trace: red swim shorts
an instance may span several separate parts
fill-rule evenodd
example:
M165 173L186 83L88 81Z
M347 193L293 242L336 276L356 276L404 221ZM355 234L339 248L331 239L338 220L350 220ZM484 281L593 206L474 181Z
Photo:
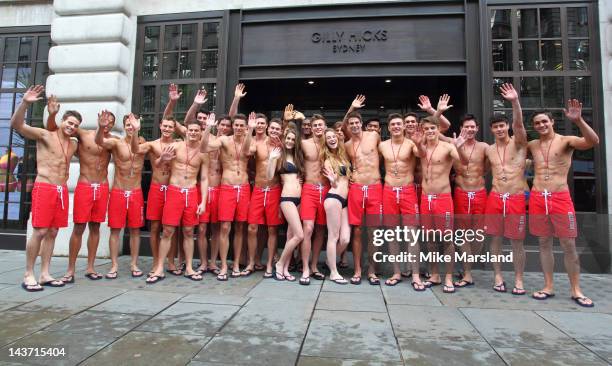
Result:
M280 209L280 199L282 189L280 185L262 188L254 186L249 205L248 222L250 224L255 224L271 226L277 226L283 224L284 222Z
M162 224L177 227L181 225L185 227L190 227L198 225L197 209L200 202L200 196L198 193L196 186L194 186L187 188L183 188L173 185L169 185L168 187L166 203L163 210Z
M385 185L383 191L382 203L383 205L383 225L388 227L400 225L400 214L403 219L401 223L408 226L417 226L419 221L418 217L419 213L419 209L416 192L414 185L395 187L389 185Z
M208 191L206 201L206 207L204 213L201 214L199 218L200 223L215 223L219 222L218 218L219 196L219 187L208 187Z
M248 215L250 196L250 185L247 183L239 185L229 185L223 184L219 186L219 196L218 219L221 222L233 222L231 221L243 222L247 221Z
M300 217L302 221L314 220L317 225L326 225L326 216L323 203L326 195L330 188L331 187L318 184L303 184L301 196L300 211Z
M32 191L32 204L31 208L32 216L32 226L35 228L56 228L67 227L68 223L69 199L68 193L66 185L57 185L41 182L35 182Z
M487 199L487 193L485 188L477 191L465 191L459 187L455 187L454 196L454 210L456 227L463 229L483 229L484 225L484 216Z
M129 191L113 188L110 193L110 198L108 210L108 226L112 229L118 229L126 227L126 218L127 220L127 228L141 228L144 224L144 202L142 190L140 188Z
M577 238L577 226L575 210L569 191L551 192L546 191L542 192L532 190L530 195L529 212L529 230L531 234L540 237Z
M101 223L106 221L106 213L108 204L109 192L109 188L108 183L92 183L78 182L74 192L73 221L80 224L91 222Z
M161 221L163 214L164 205L167 199L167 195L168 185L163 185L155 182L151 182L148 194L146 214L146 219L153 221Z
M512 195L507 193L501 194L491 190L487 200L485 212L485 230L487 234L495 236L503 236L510 239L519 240L524 240L526 233L526 215L525 196L523 192L517 193Z
M422 191L420 208L421 224L425 230L442 230L453 229L453 214L454 210L452 197L450 193L445 193L427 194Z
M381 224L382 206L382 195L383 189L382 184L378 183L369 185L364 185L353 183L349 185L348 200L348 217L350 225L361 225L364 212L366 216L366 226L376 226Z

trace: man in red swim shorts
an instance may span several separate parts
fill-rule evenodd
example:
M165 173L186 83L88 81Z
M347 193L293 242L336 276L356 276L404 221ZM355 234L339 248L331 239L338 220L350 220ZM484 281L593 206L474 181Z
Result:
M202 149L207 152L219 150L222 168L223 169L218 201L223 203L219 206L218 218L221 223L220 244L220 253L222 265L221 270L217 277L218 281L226 281L228 277L228 270L227 257L229 249L229 235L232 223L236 220L234 235L233 249L234 249L233 273L240 273L239 264L243 239L244 225L247 220L250 196L250 187L248 182L247 165L249 156L253 155L257 149L252 139L252 134L256 124L256 116L253 112L249 115L247 124L247 117L242 114L236 114L232 119L232 127L234 132L233 136L221 136L209 142L210 130L217 122L208 120L202 143Z
M533 127L539 135L539 139L529 142L528 148L533 158L535 170L535 176L530 197L529 212L529 221L530 233L539 237L541 262L545 283L543 288L532 295L535 299L543 300L554 295L553 278L554 259L552 250L553 236L558 238L564 253L566 269L570 283L570 296L579 305L585 307L594 307L594 302L583 294L579 286L580 274L579 256L576 251L575 239L577 235L575 211L567 184L567 177L572 161L573 150L588 150L599 143L598 136L582 117L582 104L575 99L568 101L567 109L564 110L566 116L580 131L583 137L557 135L554 130L554 121L551 114L545 111L536 111L532 117Z
M60 287L66 284L62 281L54 279L49 272L49 268L58 229L67 225L69 203L66 183L68 179L70 160L77 148L77 143L70 138L77 130L81 122L81 115L75 111L67 111L63 116L59 129L53 132L27 125L24 120L26 112L31 105L40 100L44 89L40 84L29 88L24 94L21 101L11 119L11 127L26 139L36 141L37 155L37 175L32 192L32 222L33 232L26 244L26 269L21 287L28 292L42 291L44 286ZM40 250L42 239L46 239L42 246L41 257L41 271L38 282L34 275L34 265Z

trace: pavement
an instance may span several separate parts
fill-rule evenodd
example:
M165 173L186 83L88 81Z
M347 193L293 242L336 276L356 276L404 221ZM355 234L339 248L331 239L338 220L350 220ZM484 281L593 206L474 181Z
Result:
M24 252L0 250L0 365L38 364L51 365L300 365L534 365L610 365L612 359L612 274L582 274L583 291L595 301L596 307L589 309L578 307L569 298L567 277L561 273L555 275L556 297L545 301L493 292L491 271L475 271L476 286L443 295L440 286L417 294L406 280L394 287L372 286L365 281L359 286L335 284L329 281L313 281L310 286L261 278L262 272L257 272L249 277L220 282L208 273L200 283L172 275L154 285L145 284L144 278L131 278L129 271L129 257L120 257L119 279L92 281L84 277L85 259L78 258L76 283L62 288L45 288L43 292L27 293L20 288L25 260ZM64 347L65 357L10 356L19 347ZM529 292L539 289L543 281L540 273L526 273L525 286ZM59 278L65 271L67 258L57 257L52 260L51 272ZM104 273L110 268L109 260L97 260L97 270ZM150 268L151 258L142 258L140 264L144 272ZM505 275L511 289L511 273Z

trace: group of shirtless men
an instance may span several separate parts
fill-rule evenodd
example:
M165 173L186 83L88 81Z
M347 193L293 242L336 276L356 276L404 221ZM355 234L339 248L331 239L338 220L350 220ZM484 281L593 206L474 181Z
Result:
M381 142L379 126L363 130L359 109L364 106L365 96L357 95L345 117L330 130L321 114L307 118L287 105L282 119L267 120L264 114L236 114L240 99L246 95L244 84L237 85L230 113L217 119L214 114L200 109L206 100L206 90L198 91L182 125L171 114L181 94L175 85L169 87L169 103L160 124L161 138L148 142L139 137L140 120L131 113L123 118L125 137L111 135L116 116L104 110L99 113L97 131L78 129L82 118L77 111L65 111L58 127L54 121L60 108L55 97L48 98L49 117L46 129L32 127L23 121L28 107L42 98L43 86L29 87L12 118L11 126L24 137L37 142L37 176L32 193L32 234L26 245L27 266L22 287L28 291L40 291L45 286L61 286L74 282L75 264L84 230L89 227L87 277L92 280L117 278L120 231L127 226L130 236L132 277L144 276L137 264L141 227L150 219L150 239L154 262L145 282L152 284L165 279L165 259L169 257L168 272L199 282L205 272L214 272L220 281L265 269L264 278L295 281L288 269L295 249L300 248L302 274L299 283L308 286L311 278L322 280L326 277L316 268L328 225L327 259L331 280L339 284L361 284L362 236L369 237L373 227L402 225L427 228L453 228L453 214L457 215L454 225L463 228L485 228L491 239L491 254L502 254L503 237L511 240L515 273L513 295L524 295L523 275L525 260L523 245L528 220L530 233L539 238L541 263L544 274L544 287L531 295L540 301L553 296L553 237L559 238L569 279L572 299L579 305L591 307L594 303L582 293L579 284L580 265L575 243L577 232L575 213L566 181L574 149L587 150L599 143L598 137L581 116L582 103L569 99L564 115L579 128L582 137L555 134L553 117L547 111L535 112L530 121L540 138L528 142L517 92L510 83L500 87L501 96L512 104L512 123L504 116L491 117L490 126L495 142L491 145L476 140L480 125L471 114L461 118L461 136L450 138L443 135L451 124L442 114L451 107L448 96L443 94L435 110L426 96L419 97L419 107L429 115L419 120L415 113L389 115L387 123L391 138ZM49 266L58 229L67 226L69 204L67 186L70 161L75 152L79 156L80 172L74 195L74 228L70 241L70 258L67 274L59 281L50 276ZM470 263L464 263L463 277L453 282L453 262L446 264L446 272L441 275L436 263L430 263L430 275L424 280L415 261L404 274L396 263L386 284L392 286L410 276L415 291L442 284L444 293L454 293L456 288L473 285ZM93 270L101 225L109 213L111 269L105 276ZM353 277L348 282L338 273L336 259L349 243L352 228ZM524 172L529 152L535 171L527 220L524 187ZM264 225L267 229L268 260L264 267L258 261L258 227ZM141 176L147 155L153 168L145 215ZM185 267L175 267L171 246L179 228ZM372 256L375 249L369 239L367 277L371 285L380 284ZM278 227L286 221L288 225L286 248L278 258L276 254ZM507 292L499 263L494 263L494 291ZM195 226L198 230L199 268L192 268ZM247 233L248 263L241 272L243 234ZM232 225L234 265L229 271L227 259ZM254 187L249 184L248 161L254 156L255 165ZM32 271L38 254L42 256L41 273L37 281ZM107 177L111 154L114 159L114 178L110 189ZM492 175L492 190L487 194L484 178L489 170ZM454 254L454 243L442 243L444 254ZM455 172L455 190L451 195L450 170ZM474 243L466 243L460 249L470 255ZM210 259L208 255L207 227L211 228ZM427 244L428 250L437 250L436 242ZM386 173L381 177L381 160Z

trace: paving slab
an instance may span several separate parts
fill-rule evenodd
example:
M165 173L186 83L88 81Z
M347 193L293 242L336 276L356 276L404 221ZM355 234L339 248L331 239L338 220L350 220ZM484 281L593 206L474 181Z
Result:
M191 302L196 303L209 304L230 305L241 306L247 303L251 298L244 296L222 295L211 293L204 293L202 294L190 294L180 299L180 302Z
M379 312L386 313L387 310L381 293L369 294L366 296L362 293L329 292L322 292L320 295L316 305L316 309L321 310L333 310L354 311Z
M201 337L132 331L85 361L82 365L133 365L137 366L164 365L186 365L210 338Z
M48 330L76 334L82 334L94 337L119 337L136 327L146 320L151 316L137 314L117 313L89 310L70 317L49 327Z
M458 309L438 306L430 307L403 305L389 305L389 315L397 338L415 338L422 339L429 338L454 341L484 341L484 340Z
M289 338L295 337L302 338L306 332L308 325L314 306L314 302L298 301L294 301L279 299L272 299L254 298L243 307L239 311L221 331L222 334L247 334L263 336L275 336L282 335Z
M223 334L214 337L194 358L194 361L204 361L218 363L228 365L261 365L290 366L295 365L302 340L300 338L274 337L270 337L236 334Z
M113 298L125 292L125 290L113 288L100 288L92 291L91 288L83 286L69 286L65 291L59 292L28 303L19 307L19 310L28 311L40 311L45 310L50 311L65 312L74 314Z
M309 356L301 356L298 361L298 366L402 366L405 364L401 362L381 362L369 360L340 359L336 358L311 357Z
M550 324L533 312L521 310L479 309L460 309L479 332L492 346L497 347L534 348L552 350L564 350L577 345L575 341L565 334Z
M394 334L387 314L362 312L315 310L302 350L302 355L307 356L347 359L354 359L380 361L401 361L400 353L396 345Z
M0 360L5 361L11 361L15 358L9 356L9 347L57 347L64 350L66 356L58 357L28 357L22 360L28 364L43 365L75 365L91 356L101 349L115 340L114 337L98 335L94 337L86 337L76 334L46 331L41 331L28 336L0 349Z
M167 333L188 335L213 336L241 307L230 305L206 304L181 302L177 302L151 319L143 323L137 330L163 333Z
M504 363L491 347L484 341L479 342L475 341L455 341L427 339L407 338L400 338L398 340L404 361L408 365L443 365L448 366L479 365L504 365Z
M515 366L531 366L535 364L549 366L572 366L576 365L587 366L602 366L609 364L595 354L586 349L581 351L573 350L555 350L554 354L547 350L519 348L495 348L499 355L509 364Z
M580 341L585 340L612 340L612 314L592 313L578 313L543 311L539 311L538 314L552 324L571 337Z
M0 298L7 301L14 302L26 303L68 290L71 287L67 285L63 287L54 288L52 287L44 287L44 291L32 292L28 292L24 290L21 286L21 281L18 285L13 284L6 287L0 289Z
M409 305L434 306L442 306L442 303L430 289L420 292L415 291L410 284L410 282L405 279L402 283L392 287L382 285L381 288L386 304Z
M33 313L14 310L9 310L0 313L0 346L3 346L25 336L47 327L48 326L66 318L66 314L42 311Z
M295 300L301 300L315 303L313 302L317 299L320 289L319 281L311 279L311 286L300 286L297 282L281 281L276 281L272 279L267 279L258 283L246 296L256 298L269 298Z
M15 308L23 304L23 302L16 302L6 301L2 300L1 302L0 300L0 311L8 310L12 308Z
M331 281L327 277L323 284L322 291L335 292L351 292L368 294L369 293L380 293L381 289L381 285L370 285L367 280L367 276L363 276L361 285L351 285L353 284L341 285L337 284ZM319 281L312 279L310 284L319 282ZM345 277L345 279L350 280L350 275Z
M586 348L595 353L600 357L605 360L610 364L612 364L612 343L609 338L606 340L586 340L581 342Z
M91 310L126 313L152 315L156 314L180 299L183 295L172 293L161 293L149 291L132 290L115 297L92 308Z

